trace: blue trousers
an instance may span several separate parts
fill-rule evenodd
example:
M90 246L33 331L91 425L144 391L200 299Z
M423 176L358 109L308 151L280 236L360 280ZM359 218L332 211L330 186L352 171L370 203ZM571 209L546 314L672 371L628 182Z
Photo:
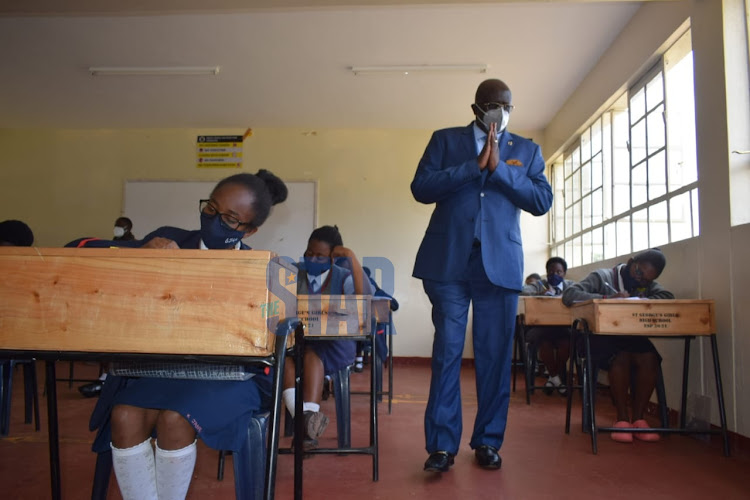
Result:
M513 339L519 292L497 286L489 281L483 267L480 248L472 250L465 279L451 282L423 281L423 286L432 304L432 318L435 329L432 357L432 373L429 397L425 415L426 452L446 451L457 455L462 431L462 415L460 389L460 371L470 302L473 308L473 340L478 408L470 445L473 450L482 445L489 445L499 449L503 442L510 397L510 375Z

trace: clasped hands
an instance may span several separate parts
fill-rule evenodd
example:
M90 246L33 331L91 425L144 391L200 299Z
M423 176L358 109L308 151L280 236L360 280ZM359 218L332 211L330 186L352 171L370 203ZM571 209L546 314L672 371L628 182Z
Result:
M479 166L481 172L486 168L489 170L490 174L494 172L499 162L499 149L497 135L497 123L493 122L490 127L485 144L477 159Z

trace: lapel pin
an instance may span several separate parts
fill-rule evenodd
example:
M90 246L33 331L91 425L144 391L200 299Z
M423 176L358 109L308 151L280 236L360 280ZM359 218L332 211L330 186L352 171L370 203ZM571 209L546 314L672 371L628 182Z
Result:
M511 140L509 140L507 144L509 145L507 146L511 146L513 145L513 141Z

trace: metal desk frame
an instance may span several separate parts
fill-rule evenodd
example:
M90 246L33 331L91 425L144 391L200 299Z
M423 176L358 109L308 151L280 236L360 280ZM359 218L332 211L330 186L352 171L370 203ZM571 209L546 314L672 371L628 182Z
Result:
M587 384L583 392L584 398L588 400L583 402L584 411L588 408L588 415L589 431L591 438L592 452L597 455L597 432L651 432L681 434L721 434L723 442L723 449L725 457L730 455L725 408L716 337L715 332L706 336L710 338L720 418L721 428L704 431L690 430L686 428L686 415L690 346L690 342L697 335L666 335L650 334L649 337L670 338L681 338L685 339L680 414L680 427L676 429L667 427L640 429L623 429L611 427L597 427L595 417L596 381L590 376L584 378L583 383ZM584 343L586 370L588 374L593 373L593 363L590 353L590 337L597 334L590 330L588 323L585 319L577 318L572 322L571 333L571 359L575 359L577 355L576 333L580 334ZM572 381L574 363L570 363L567 382L568 388L565 432L569 435L573 388Z
M279 450L281 454L294 453L294 496L295 500L303 499L303 460L305 454L346 455L350 454L371 455L373 459L373 481L379 481L379 460L378 437L376 375L375 370L371 370L370 413L370 437L369 446L364 447L336 448L318 448L306 451L300 446L295 446L293 450ZM295 361L295 401L294 436L303 436L305 432L304 425L303 399L302 394L303 389L304 347L306 342L314 341L320 341L324 342L340 340L367 341L372 343L374 350L375 334L372 330L368 335L360 335L305 337L303 328L298 328L295 333L294 357Z

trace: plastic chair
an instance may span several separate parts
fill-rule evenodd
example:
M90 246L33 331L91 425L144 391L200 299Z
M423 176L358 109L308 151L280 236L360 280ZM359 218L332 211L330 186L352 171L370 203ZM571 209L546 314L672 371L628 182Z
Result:
M336 411L337 433L338 448L347 448L351 447L351 402L350 379L352 365L343 368L331 374ZM293 435L293 418L289 411L285 411L284 434L286 437Z
M16 365L23 364L24 380L25 408L25 423L32 423L32 411L36 431L40 431L38 390L36 368L36 364L35 360L5 360L0 363L0 378L2 381L0 385L0 436L7 436L9 432L13 375L14 370Z

